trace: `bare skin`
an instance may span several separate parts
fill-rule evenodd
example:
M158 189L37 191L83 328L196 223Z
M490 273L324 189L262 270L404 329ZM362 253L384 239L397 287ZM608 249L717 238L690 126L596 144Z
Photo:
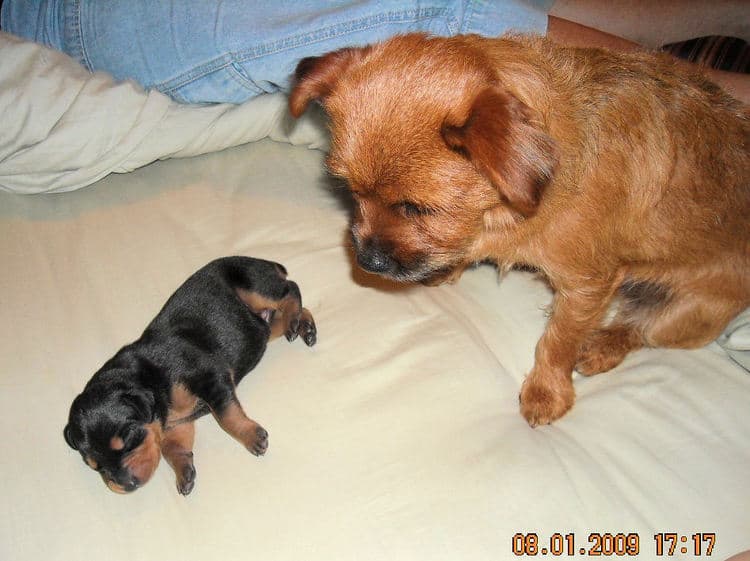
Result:
M558 0L553 6L549 16L547 36L560 44L584 47L596 46L626 51L656 47L669 43L707 35L723 35L741 37L749 34L750 9L746 3L734 1L721 1L714 3L697 2L692 0L675 0L658 3L633 0L615 0L611 2L598 2L594 0ZM750 103L750 75L723 71L700 67L685 61L686 66L698 68L733 96L746 104ZM649 18L643 15L647 8ZM678 12L683 15L674 18Z

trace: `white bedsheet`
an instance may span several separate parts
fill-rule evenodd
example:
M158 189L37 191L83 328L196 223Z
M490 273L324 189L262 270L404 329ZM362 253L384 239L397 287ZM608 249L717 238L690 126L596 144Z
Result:
M713 558L723 559L750 546L749 421L750 378L716 343L697 351L643 350L632 355L613 373L576 381L578 401L573 411L554 425L531 430L518 413L517 393L544 325L548 290L529 275L511 272L501 283L489 266L470 271L454 286L402 289L368 277L352 268L346 233L347 200L325 180L321 153L268 140L206 156L160 162L126 175L113 175L88 188L63 195L27 196L0 194L0 305L4 314L0 336L0 438L6 450L0 463L0 559L78 561L93 554L107 560L200 559L327 560L513 560L512 536L535 532L547 542L554 533L575 534L576 548L589 546L589 533L639 534L641 559L655 560L655 532L716 533ZM312 349L278 340L238 390L247 411L271 432L267 457L253 458L206 417L197 423L197 488L187 499L176 494L172 472L163 462L150 484L125 498L110 492L61 437L70 403L96 369L122 345L136 337L183 278L217 255L246 254L284 262L319 324L319 344Z
M692 547L694 533L715 534L714 560L750 548L750 376L739 366L748 345L743 317L722 338L737 362L716 343L697 351L644 350L633 354L613 373L576 381L577 405L555 425L531 430L518 413L517 395L545 322L546 287L527 274L511 273L500 283L490 266L468 271L456 285L433 288L393 286L354 269L348 248L346 196L324 177L321 152L265 140L199 157L158 162L131 173L110 175L83 190L35 197L0 192L0 441L5 446L0 465L0 560L79 561L92 556L112 561L195 560L422 560L589 559L579 551L594 545L590 534L639 536L638 560L659 560L654 534L674 531L688 540L677 547ZM267 456L253 458L206 417L197 423L196 489L187 499L176 494L172 472L164 462L148 486L127 497L112 494L61 437L71 401L98 367L122 345L136 338L171 293L189 274L216 256L250 254L284 263L318 322L319 342L312 350L299 343L273 342L261 364L238 387L245 410L271 432ZM32 72L50 53L19 44L15 59L0 58L0 73L23 78L0 87L4 122L0 134L0 185L19 192L66 190L87 185L112 171L127 171L156 159L207 152L267 135L307 145L324 145L319 129L291 129L280 97L261 99L256 106L180 107L99 75L73 76L74 97L42 85L70 79L57 64ZM514 556L513 535L535 533L547 549L554 534L574 535L574 556ZM136 126L127 111L97 127L73 110L77 103L107 103L126 98L142 104ZM52 104L26 98L19 92L34 89ZM9 105L23 111L7 119ZM81 127L102 136L80 136ZM14 131L37 132L35 140Z

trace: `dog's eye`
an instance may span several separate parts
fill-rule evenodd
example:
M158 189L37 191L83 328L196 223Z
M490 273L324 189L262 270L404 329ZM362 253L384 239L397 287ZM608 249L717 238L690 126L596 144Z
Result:
M427 208L408 201L403 201L392 206L396 210L408 218L429 215L435 212L431 209Z

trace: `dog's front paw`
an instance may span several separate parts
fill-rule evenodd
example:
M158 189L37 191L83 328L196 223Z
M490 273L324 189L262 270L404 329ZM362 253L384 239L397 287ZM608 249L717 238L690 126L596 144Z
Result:
M523 383L519 397L521 413L532 428L540 425L549 424L563 416L573 405L575 400L575 394L571 380L556 378L552 379L548 377L536 374L532 371Z
M180 494L185 496L191 493L195 485L196 471L192 461L185 463L176 473L176 483L177 489Z
M246 447L254 456L261 456L265 454L268 448L268 433L262 426L257 426L255 429L255 433Z

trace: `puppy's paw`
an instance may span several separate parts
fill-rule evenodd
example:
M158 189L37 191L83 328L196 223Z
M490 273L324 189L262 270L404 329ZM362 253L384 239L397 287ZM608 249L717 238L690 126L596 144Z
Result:
M176 482L177 489L180 494L186 496L191 493L195 485L196 473L195 467L192 462L186 463L180 468L176 474L177 477Z
M313 346L317 340L317 329L312 314L306 308L302 308L299 326L299 333L303 340L307 346Z
M628 353L639 346L636 335L631 330L624 328L611 328L594 331L580 348L576 369L583 376L590 376L608 371L619 365Z
M533 370L523 383L519 397L521 413L532 428L540 425L549 424L563 416L573 405L576 398L571 380L555 378L551 380L546 376L535 374Z
M286 338L289 342L293 342L297 337L299 333L300 323L300 319L301 315L299 313L295 313L290 315L287 322L286 327L284 334Z
M311 312L305 308L301 308L298 314L294 314L289 321L285 333L287 340L291 342L295 340L299 334L307 346L313 346L317 340L317 329Z
M246 447L254 456L261 456L266 453L268 446L268 432L262 427L258 425L255 429L255 433Z

